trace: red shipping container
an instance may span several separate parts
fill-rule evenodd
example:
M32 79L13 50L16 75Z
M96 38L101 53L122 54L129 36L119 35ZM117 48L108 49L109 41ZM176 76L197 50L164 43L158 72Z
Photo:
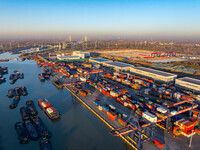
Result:
M117 119L117 115L113 112L108 112L108 117L112 119L112 120L116 120Z
M103 89L101 91L104 95L106 91Z
M160 147L163 147L164 144L157 140L153 140L154 143Z
M196 127L194 131L198 133L200 133L200 130L197 128Z
M133 104L129 107L134 110L135 110L135 105Z
M94 98L98 101L100 101L100 99L96 97Z
M194 129L195 124L193 122L186 120L183 118L177 121L176 122L177 126L178 124L182 130L189 131L193 129Z
M104 109L101 110L107 114L108 112Z
M120 117L119 120L118 118L119 122L125 126L128 124L122 119Z

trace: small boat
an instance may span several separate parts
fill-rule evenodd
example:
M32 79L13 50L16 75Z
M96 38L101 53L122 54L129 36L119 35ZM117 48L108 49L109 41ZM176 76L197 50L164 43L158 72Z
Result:
M23 79L24 78L24 74L22 73L20 73L19 76L20 79Z
M1 79L0 77L0 84L4 82L6 82L6 80L3 76Z
M41 119L38 117L35 116L31 118L31 120L40 137L43 137L50 138L51 134L43 123Z
M3 74L3 75L8 73L7 67L3 67L1 68L0 69L0 73Z
M15 75L15 78L19 79L20 77L20 73L18 71Z
M60 117L60 115L57 111L57 109L50 105L52 104L50 103L49 102L47 99L42 99L40 100L39 101L39 105L46 114L50 119L56 119Z
M51 72L49 70L45 72L48 73L46 74L51 75Z
M21 89L19 87L15 87L14 89L15 91L15 95L16 97L20 97L21 95Z
M15 95L15 93L13 89L9 89L8 93L8 97L11 98Z
M56 86L57 88L62 89L63 87L63 85L57 80L52 80L52 84Z
M45 81L45 79L43 75L41 74L39 74L38 77L40 80L41 81Z
M10 84L14 84L18 79L19 78L15 77L14 78L10 83Z
M27 90L25 86L22 86L21 89L21 93L24 97L25 96L28 94L27 91Z
M9 79L12 80L14 79L15 75L14 74L10 74L10 75Z
M21 58L21 61L25 61L27 59L25 58Z
M40 150L52 150L51 145L49 139L45 138L42 138L40 141Z
M31 139L31 140L35 141L39 139L39 138L38 134L30 120L27 120L23 123L25 123L25 126L28 132Z
M30 138L26 129L24 126L25 125L21 122L17 122L16 124L15 122L15 129L17 130L19 142L22 144L26 144L30 142Z
M44 73L42 73L44 78L47 79L51 78L50 77L48 74Z
M26 100L26 107L27 105L29 115L34 116L36 116L38 113L35 106L33 101L32 100L28 100L27 102Z
M22 107L21 106L20 111L22 118L23 121L29 120L31 118L29 116L27 107Z
M11 108L9 109L13 109L16 108L20 100L20 97L16 97L16 95L12 103L9 107Z
M14 73L17 73L18 71L19 70L14 70Z

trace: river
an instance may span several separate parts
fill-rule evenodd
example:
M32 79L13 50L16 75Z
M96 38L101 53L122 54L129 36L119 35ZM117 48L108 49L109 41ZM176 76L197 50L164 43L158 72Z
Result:
M53 150L113 150L111 149L119 150L123 150L128 149L126 145L119 137L115 137L110 134L110 129L106 125L84 106L77 100L65 89L59 90L51 84L51 81L40 82L38 78L38 74L42 72L42 68L39 68L34 60L29 60L21 61L20 59L17 61L12 60L8 62L0 62L0 66L4 67L8 67L8 74L3 76L8 80L0 86L0 150L39 150L39 141L32 141L27 144L19 144L16 131L14 127L15 122L22 121L20 113L20 107L25 106L26 100L33 100L36 105L38 115L51 132L52 136L50 139ZM57 108L61 115L61 119L53 121L48 118L41 110L38 106L38 100L42 98L46 98ZM9 109L9 105L10 105L13 99L7 98L8 91L10 88L19 87L22 86L26 86L28 91L28 96L22 96L17 108L13 109ZM18 79L14 85L10 84L9 75L15 70L24 73L24 79ZM5 58L15 58L19 55L10 55L9 53L5 53L0 55L0 59Z

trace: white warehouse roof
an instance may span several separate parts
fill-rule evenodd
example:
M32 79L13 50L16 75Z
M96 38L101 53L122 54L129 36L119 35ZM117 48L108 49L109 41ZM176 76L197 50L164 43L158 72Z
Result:
M133 65L125 63L114 61L116 62L109 62L105 64L107 64L114 67L118 67L122 68L127 67L133 67Z
M138 70L150 73L162 76L167 77L173 76L177 76L178 75L166 72L153 69L149 68L141 67L134 67L133 70L135 69Z
M78 56L67 55L65 56L57 56L58 59L61 60L76 59L80 59L80 57Z
M95 63L104 64L108 62L112 62L112 60L101 58L91 58L88 60Z
M176 79L177 80L185 81L186 82L194 84L200 85L200 80L192 78L186 77L182 78Z
M160 81L169 82L173 82L177 77L177 75L175 74L170 73L166 72L153 69L149 68L141 67L131 67L130 71L137 74L144 76L149 77L156 80Z
M176 79L175 85L178 86L180 86L186 89L191 89L195 91L200 91L200 80L192 78L186 77L182 78Z

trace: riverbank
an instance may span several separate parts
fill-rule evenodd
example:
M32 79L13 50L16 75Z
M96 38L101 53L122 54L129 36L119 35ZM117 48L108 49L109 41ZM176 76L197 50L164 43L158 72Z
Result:
M63 150L68 149L79 150L81 146L81 148L85 150L94 150L92 149L100 150L104 149L105 150L115 149L126 150L128 149L122 140L118 138L111 135L107 126L103 123L87 109L79 101L74 98L68 90L59 90L51 83L51 79L44 82L40 82L38 78L38 74L42 72L42 68L39 68L33 60L27 60L23 61L17 60L19 61L0 62L1 67L8 67L9 74L3 76L8 80L0 86L0 100L0 149L9 150L19 149L22 150L39 150L39 141L33 142L28 143L30 144L20 144L17 138L17 134L14 125L16 122L21 121L20 109L22 106L26 106L26 100L33 100L36 105L36 108L38 112L38 116L42 119L44 123L52 134L51 140L52 150ZM10 111L9 106L13 99L9 99L7 96L9 88L20 87L22 86L26 86L28 90L28 94L26 97L22 97L16 109ZM55 108L59 111L61 115L61 119L53 121L48 118L45 113L43 113L37 104L39 99L43 98L47 98ZM12 86L9 81L9 75L15 70L17 70L24 73L24 79L18 81ZM8 58L12 57L16 57L16 55L8 55L7 54Z

